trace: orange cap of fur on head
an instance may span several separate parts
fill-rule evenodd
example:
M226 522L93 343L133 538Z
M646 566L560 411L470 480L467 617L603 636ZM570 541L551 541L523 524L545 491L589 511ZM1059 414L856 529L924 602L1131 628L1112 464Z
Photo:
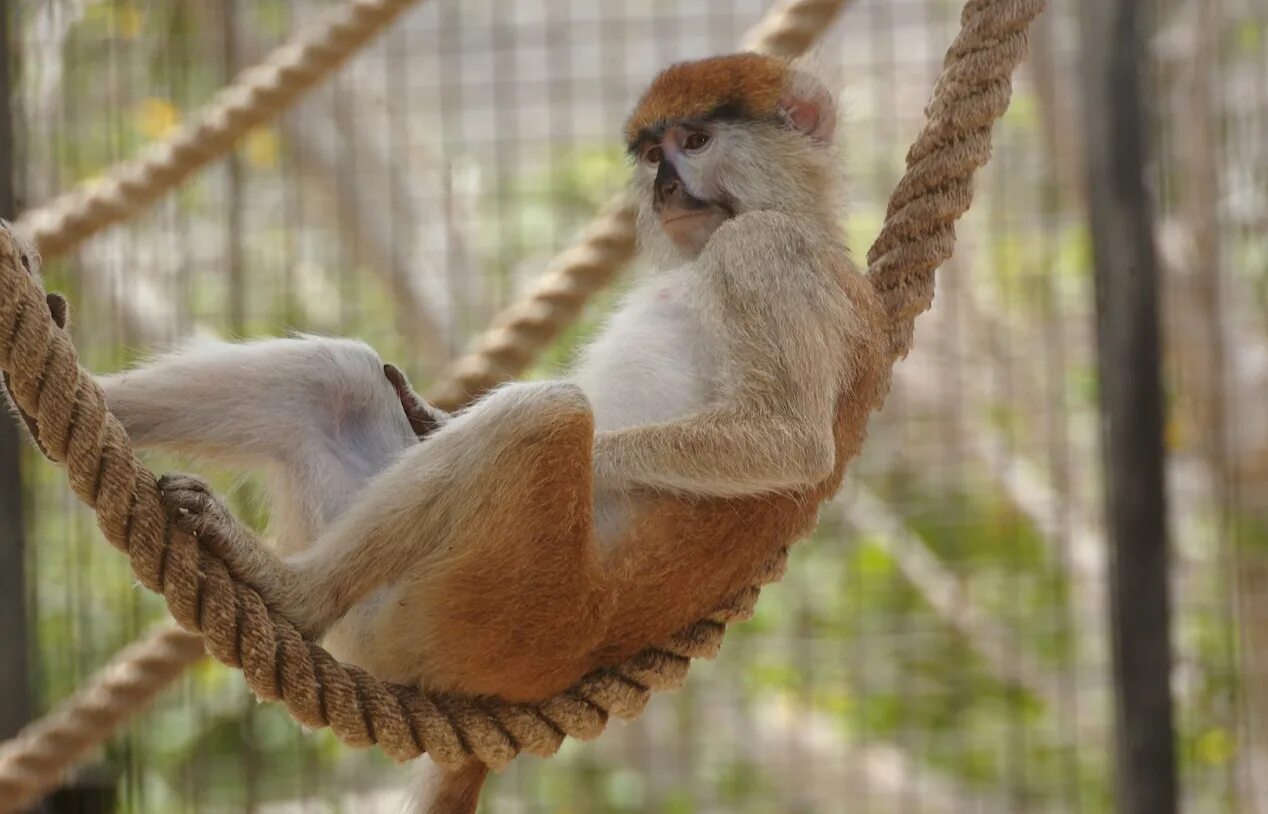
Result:
M724 111L728 117L764 118L775 114L791 72L789 64L784 60L754 53L741 53L679 63L671 66L658 75L643 95L626 123L625 137L632 148L643 134L668 121L703 118Z

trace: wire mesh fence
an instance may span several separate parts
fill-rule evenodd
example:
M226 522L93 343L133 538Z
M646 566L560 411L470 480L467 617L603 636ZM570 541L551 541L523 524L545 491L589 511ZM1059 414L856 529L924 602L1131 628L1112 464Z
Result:
M521 759L491 784L483 812L1099 812L1111 808L1113 716L1089 248L1080 139L1075 4L1053 3L1039 24L957 247L861 458L812 539L795 549L786 579L765 592L755 620L732 630L719 660L695 667L685 690L654 699L645 717L590 744L568 743L555 760ZM106 372L183 338L313 332L362 337L424 387L621 186L626 170L619 125L643 85L668 62L729 51L768 8L766 0L430 0L409 13L383 38L277 125L254 131L234 154L132 222L105 232L45 272L76 308L75 337L89 368ZM1164 267L1178 742L1186 812L1268 811L1268 703L1261 618L1268 609L1268 146L1268 5L1262 0L1158 0L1149 36L1158 236ZM10 11L15 46L18 192L29 206L94 177L172 127L241 69L290 36L330 2L20 0ZM107 750L93 770L119 782L119 811L392 811L406 776L376 753L355 753L250 699L238 675L205 663ZM160 603L142 593L55 472L30 451L22 461L34 675L40 707L55 703L119 648L164 616ZM856 0L823 38L821 58L839 71L851 200L847 231L858 255L871 243L958 19L959 3L940 0ZM612 304L616 291L602 294L532 374L558 372ZM213 478L241 515L261 527L267 522L257 481L224 471ZM156 456L156 469L186 464Z

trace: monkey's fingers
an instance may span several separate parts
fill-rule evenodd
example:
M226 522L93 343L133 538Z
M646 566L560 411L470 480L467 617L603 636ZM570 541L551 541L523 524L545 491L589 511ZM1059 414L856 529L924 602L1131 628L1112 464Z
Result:
M251 538L242 523L212 492L212 488L201 478L189 474L169 473L159 478L159 491L172 524L192 535L227 564L231 571L237 571L235 562L242 549L242 538Z
M59 293L51 292L46 294L46 302L51 316L55 324L61 329L65 330L67 326L69 318L69 305L66 299Z
M384 364L384 374L395 390L411 428L420 440L443 424L447 415L430 405L416 393L401 370L392 364Z
M195 476L170 472L160 477L158 484L163 503L172 525L195 537L200 546L219 557L237 579L249 579L254 570L251 559L255 546L251 533L212 492L209 484Z
M196 476L179 473L167 473L159 478L158 485L164 505L173 524L201 539L205 537L212 538L222 529L236 526L237 521L228 510L215 496L206 482Z

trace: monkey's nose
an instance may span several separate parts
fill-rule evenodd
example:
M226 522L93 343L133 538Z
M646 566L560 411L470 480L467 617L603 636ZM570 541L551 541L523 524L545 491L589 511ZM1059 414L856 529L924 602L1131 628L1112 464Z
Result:
M680 180L674 178L669 179L663 179L656 184L655 197L657 203L662 204L669 199L679 193L681 186Z

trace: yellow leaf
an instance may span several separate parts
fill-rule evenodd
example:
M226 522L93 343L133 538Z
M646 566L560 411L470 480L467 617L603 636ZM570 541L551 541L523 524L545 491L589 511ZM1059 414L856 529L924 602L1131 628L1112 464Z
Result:
M149 97L137 103L135 110L135 125L138 132L149 139L156 139L164 137L177 127L180 122L180 111L167 100L156 97Z
M1208 765L1219 765L1226 764L1233 756L1236 747L1226 729L1216 728L1208 731L1199 737L1195 745L1195 752L1199 761Z
M1167 419L1164 425L1163 442L1166 449L1174 452L1183 450L1190 440L1189 423L1180 415L1178 410L1173 409Z
M277 133L273 128L256 128L248 133L244 139L243 148L243 154L247 162L256 169L272 169L276 167L278 162L279 147Z
M128 40L134 40L140 35L144 20L143 14L134 4L126 3L115 7L112 21L119 37Z

